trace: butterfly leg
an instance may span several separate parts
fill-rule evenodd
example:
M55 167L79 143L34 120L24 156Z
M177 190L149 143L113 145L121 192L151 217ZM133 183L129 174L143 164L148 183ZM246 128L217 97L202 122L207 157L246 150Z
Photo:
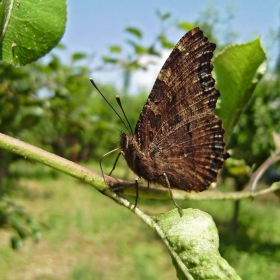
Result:
M120 148L117 148L103 155L100 159L100 167L103 178L105 183L106 183L106 182L102 166L102 161L104 158L106 156L118 150L120 150ZM120 152L115 161L115 163L112 170L111 171L109 175L112 173L116 165L116 163L121 153L122 152Z
M135 203L133 209L134 211L136 207L137 207L139 194L139 187L138 183L139 177L136 177L135 180L135 186L136 194Z
M123 154L122 150L121 153L120 151L116 158L112 169L109 174L110 177L112 173L115 169L117 163L120 156L120 155L124 155Z
M171 199L173 202L175 206L180 212L182 215L183 213L182 208L177 204L173 197L172 191L170 185L168 178L169 177L165 174L167 173L163 173L163 175L165 179L169 192Z

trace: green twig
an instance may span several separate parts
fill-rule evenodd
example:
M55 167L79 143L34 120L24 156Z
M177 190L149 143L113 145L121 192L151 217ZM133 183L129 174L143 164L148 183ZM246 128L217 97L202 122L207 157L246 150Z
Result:
M107 184L104 183L102 175L96 172L70 161L48 152L41 149L9 136L0 133L0 147L8 151L39 162L50 167L65 173L92 185L98 190L104 193L107 190L124 194L135 195L135 184L108 176L105 177ZM201 193L189 193L177 190L173 191L174 199L185 200L236 200L252 198L275 191L280 189L280 184L275 183L269 188L255 192L247 191L223 193L216 190L212 190ZM139 185L139 196L147 198L164 199L162 200L170 199L168 189L163 188L149 187L143 185Z

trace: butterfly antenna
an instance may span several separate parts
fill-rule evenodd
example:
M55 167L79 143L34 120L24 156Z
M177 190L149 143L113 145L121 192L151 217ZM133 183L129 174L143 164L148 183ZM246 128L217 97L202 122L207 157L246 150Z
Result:
M130 124L128 122L130 129L128 128L126 124L123 120L119 114L109 102L99 89L91 77L90 79L89 79L92 84L94 87L99 93L103 98L105 101L115 113L123 124L128 132L130 132L131 128Z
M133 131L130 123L124 111L123 107L121 103L120 97L117 95L116 94L116 99L120 108L121 108L121 110L125 118L125 119L129 126L131 134L133 134Z

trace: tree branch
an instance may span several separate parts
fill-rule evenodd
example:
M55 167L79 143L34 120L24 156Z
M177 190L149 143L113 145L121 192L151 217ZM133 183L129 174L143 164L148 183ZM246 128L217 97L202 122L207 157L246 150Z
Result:
M135 195L135 184L130 182L104 175L107 183L106 185L101 174L58 156L26 143L22 141L0 133L0 147L8 151L36 161L55 169L65 173L92 185L98 190L106 195L108 194L107 190L121 194ZM174 199L183 200L236 200L252 198L261 195L278 190L280 190L280 184L275 183L269 188L255 192L247 191L223 193L216 190L211 190L201 193L188 193L184 191L176 190L173 191ZM165 200L170 199L168 189L157 187L148 187L145 185L139 185L139 196L146 198L152 198Z

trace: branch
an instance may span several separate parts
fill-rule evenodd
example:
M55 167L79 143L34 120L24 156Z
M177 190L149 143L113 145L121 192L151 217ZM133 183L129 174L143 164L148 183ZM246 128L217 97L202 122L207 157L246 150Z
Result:
M280 151L278 150L273 154L264 162L261 165L252 175L251 177L247 188L251 188L251 192L255 190L259 180L260 180L261 177L268 168L275 163L280 160Z
M99 191L107 195L107 191L115 192L122 194L135 195L135 184L130 182L104 175L107 183L106 185L101 174L58 156L26 143L22 141L0 133L0 147L8 151L36 161L72 176L85 182L95 187ZM252 198L261 195L278 190L280 189L280 184L273 184L270 188L256 192L246 191L225 193L215 190L211 190L200 193L188 193L184 191L176 190L173 191L174 199L183 200L236 200ZM166 200L170 198L168 189L157 187L148 187L145 185L139 185L139 193L140 197Z
M92 185L99 190L102 190L107 187L104 183L103 177L98 173L56 155L26 143L22 141L0 133L0 147L10 152L15 153L22 156L26 159L31 159L38 162L60 171L86 182Z

